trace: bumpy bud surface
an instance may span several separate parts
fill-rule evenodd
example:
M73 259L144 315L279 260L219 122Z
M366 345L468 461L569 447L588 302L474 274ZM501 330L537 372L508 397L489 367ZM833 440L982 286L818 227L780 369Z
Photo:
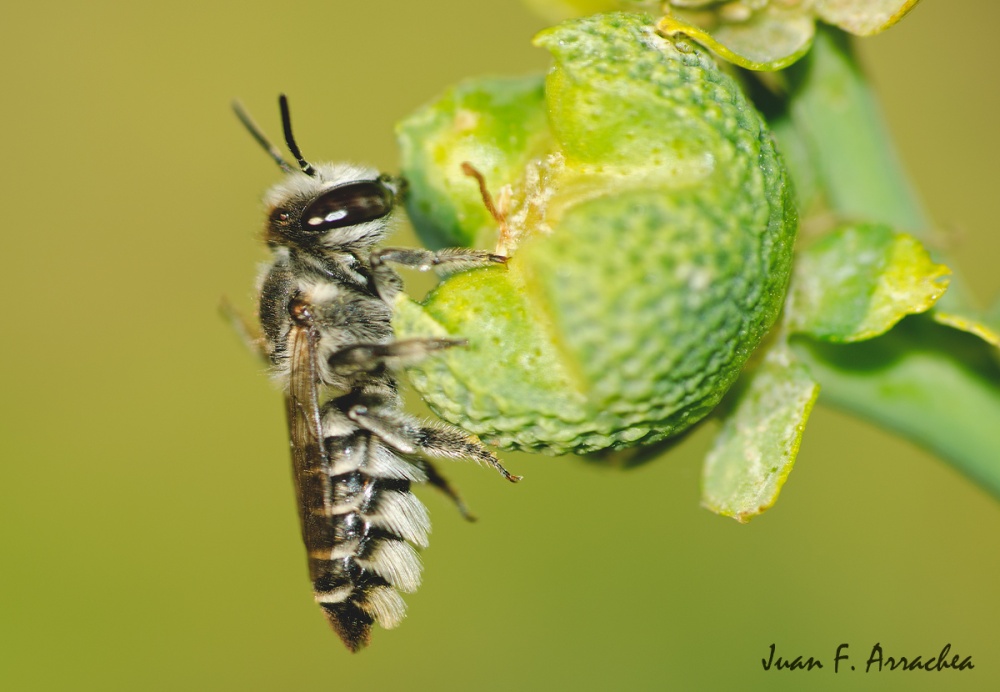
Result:
M423 362L409 372L414 386L440 416L502 447L556 453L583 453L656 441L683 431L712 411L779 314L789 277L796 216L784 168L761 117L707 52L686 39L661 37L650 19L630 14L608 14L570 21L541 33L535 40L556 58L542 90L540 82L484 80L459 87L402 123L399 129L418 230L430 244L480 243L492 224L482 208L476 183L463 174L459 162L467 159L483 173L505 209L512 229L499 240L509 264L458 274L447 279L420 304L401 297L394 325L399 337L451 335L468 339L469 346Z

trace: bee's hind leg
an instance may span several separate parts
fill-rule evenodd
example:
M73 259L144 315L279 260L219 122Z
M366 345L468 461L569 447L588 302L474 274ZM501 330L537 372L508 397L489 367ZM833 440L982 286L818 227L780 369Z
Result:
M452 484L447 480L428 459L411 459L411 462L419 468L426 474L428 483L439 490L451 499L464 519L470 522L474 522L478 520L471 512L468 507Z
M462 459L471 459L494 468L508 481L515 482L521 481L522 477L510 473L502 464L499 459L476 438L470 436L462 430L443 424L437 424L421 427L417 432L417 446L423 454L439 458Z
M397 411L390 412L379 406L376 399L366 402L359 402L347 409L346 414L353 422L377 436L384 442L405 455L420 455L439 458L460 459L471 459L494 468L508 481L517 482L523 478L510 473L496 456L476 438L455 427L441 423L420 425L408 415Z

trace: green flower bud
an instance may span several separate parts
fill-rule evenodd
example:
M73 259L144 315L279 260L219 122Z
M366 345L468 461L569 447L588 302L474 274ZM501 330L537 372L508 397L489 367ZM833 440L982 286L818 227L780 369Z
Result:
M788 281L797 219L785 171L763 120L706 51L684 38L660 37L650 19L630 14L606 14L570 21L541 33L535 42L551 51L556 62L544 82L483 80L462 85L399 125L399 132L411 194L408 202L419 232L432 245L468 243L485 247L496 226L484 209L476 182L462 173L462 160L482 170L511 226L499 239L499 250L510 256L507 265L474 270L447 278L419 304L400 297L394 324L399 338L449 335L467 339L469 345L427 360L409 370L414 386L440 416L501 447L555 453L584 453L657 441L686 429L713 410L780 313Z

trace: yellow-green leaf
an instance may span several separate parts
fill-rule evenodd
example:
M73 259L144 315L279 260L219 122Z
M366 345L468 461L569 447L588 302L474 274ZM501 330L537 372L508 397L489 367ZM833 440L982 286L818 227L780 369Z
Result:
M1000 317L975 311L961 312L956 312L948 310L933 310L932 315L933 319L937 322L977 336L993 346L1000 348Z
M816 14L823 20L855 35L864 36L872 35L885 30L897 22L915 6L919 0L816 0Z
M781 69L793 63L809 50L815 30L813 18L798 11L767 9L753 14L747 21L721 24L710 32L671 16L662 17L658 25L659 30L668 35L682 33L692 38L727 60L744 68L760 71L772 71Z
M703 505L712 511L745 523L774 504L794 464L805 425L820 389L783 340L771 348L761 365L751 374L749 384L739 393L736 406L726 417L703 468Z
M919 241L909 235L895 232L887 226L876 224L854 224L840 227L800 254L796 261L786 314L786 323L791 331L802 332L821 339L838 342L851 342L872 338L887 331L904 316L927 311L945 291L950 271L946 266L933 262Z

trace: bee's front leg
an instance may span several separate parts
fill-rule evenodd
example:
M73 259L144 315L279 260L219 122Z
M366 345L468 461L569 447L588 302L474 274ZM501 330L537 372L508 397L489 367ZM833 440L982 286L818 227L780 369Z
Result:
M458 271L495 264L502 264L507 261L507 257L480 250L465 248L446 248L436 251L413 248L383 248L372 252L371 263L373 267L391 262L420 271L434 270L444 275Z
M328 357L327 362L330 369L339 375L347 376L374 371L385 365L397 367L416 362L437 351L467 344L467 340L452 338L417 338L396 341L388 343L365 343L353 344L336 351Z
M467 248L447 248L436 251L412 248L389 248L375 250L370 257L370 264L380 296L387 301L392 297L382 288L396 286L398 281L395 272L388 262L419 271L428 271L432 269L441 277L458 271L497 264L504 264L508 258L502 255L493 254L486 251Z

